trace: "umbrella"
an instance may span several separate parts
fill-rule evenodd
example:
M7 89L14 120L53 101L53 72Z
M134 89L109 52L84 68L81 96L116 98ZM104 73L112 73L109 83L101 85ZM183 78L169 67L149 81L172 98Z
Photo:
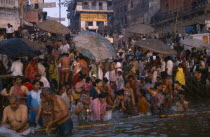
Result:
M67 27L60 23L56 21L52 20L48 20L48 21L41 22L36 25L41 29L52 33L61 34L68 34L70 31Z
M134 26L132 26L126 29L127 32L134 33L141 33L142 34L154 32L156 30L154 28L148 25L144 24L138 24Z
M95 56L88 50L83 48L77 48L78 51L84 56L89 58L93 60L95 60Z
M24 38L19 39L23 41L23 42L34 50L41 50L45 49L45 45L35 42L29 40Z
M155 52L168 55L176 55L177 53L176 51L172 49L168 46L164 44L164 43L159 40L155 39L149 39L145 40L137 41L135 44L141 47L152 51Z
M191 46L189 47L194 47L200 49L206 49L210 50L210 45L205 43L205 42L202 41L202 40L191 37L188 38L179 40L181 41L179 42L184 45Z
M24 57L26 56L30 58L34 57L35 55L32 48L31 48L25 43L21 40L16 38L11 38L13 39L10 39L0 42L0 54L3 54L8 56L9 57Z
M96 33L88 31L83 31L85 32L81 32L78 36L76 36L73 40L75 44L77 49L80 48L82 48L88 50L95 58L98 61L110 58L111 57L115 56L115 52L113 47L109 40Z

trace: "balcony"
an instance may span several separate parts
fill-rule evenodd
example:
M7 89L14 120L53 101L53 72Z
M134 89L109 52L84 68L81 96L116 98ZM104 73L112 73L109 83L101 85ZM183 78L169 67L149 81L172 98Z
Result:
M107 6L100 6L86 5L77 5L76 11L77 9L77 11L90 12L113 12L113 7Z
M164 12L164 13L160 11L161 12L158 12L154 17L153 15L152 22L153 23L157 24L173 20L177 18L190 16L190 15L203 14L207 11L205 10L210 8L210 4L206 2L202 3L198 3L200 4L196 6L190 5L185 7L181 7L172 11Z

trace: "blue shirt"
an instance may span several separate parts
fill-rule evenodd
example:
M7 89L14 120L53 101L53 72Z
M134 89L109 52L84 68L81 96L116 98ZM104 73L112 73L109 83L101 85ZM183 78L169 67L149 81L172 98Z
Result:
M30 108L31 107L35 109L36 110L38 110L38 108L41 102L40 96L41 92L41 90L37 91L39 92L34 92L33 90L29 92L27 96L27 106Z

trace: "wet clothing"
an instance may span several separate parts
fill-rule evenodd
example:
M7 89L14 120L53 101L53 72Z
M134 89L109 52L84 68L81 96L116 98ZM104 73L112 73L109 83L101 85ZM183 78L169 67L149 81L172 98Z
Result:
M152 108L153 113L156 114L162 113L164 108L163 109L164 97L159 91L155 96L153 96L151 100Z
M60 136L65 136L65 137L72 134L73 126L73 122L71 118L70 119L63 123L64 124L58 125L57 124L56 131L57 129L57 134Z
M184 70L183 72L183 68L178 68L178 70L175 77L175 81L178 81L180 84L185 85L186 84Z

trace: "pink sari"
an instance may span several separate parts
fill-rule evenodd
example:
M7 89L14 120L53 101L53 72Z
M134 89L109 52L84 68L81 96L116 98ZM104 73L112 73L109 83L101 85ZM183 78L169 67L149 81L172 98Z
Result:
M105 111L106 109L107 103L106 102L102 103L100 102L99 98L94 99L91 103L90 106L90 108L92 113L91 114L91 119L94 120L101 120L102 117L101 117L100 113Z

